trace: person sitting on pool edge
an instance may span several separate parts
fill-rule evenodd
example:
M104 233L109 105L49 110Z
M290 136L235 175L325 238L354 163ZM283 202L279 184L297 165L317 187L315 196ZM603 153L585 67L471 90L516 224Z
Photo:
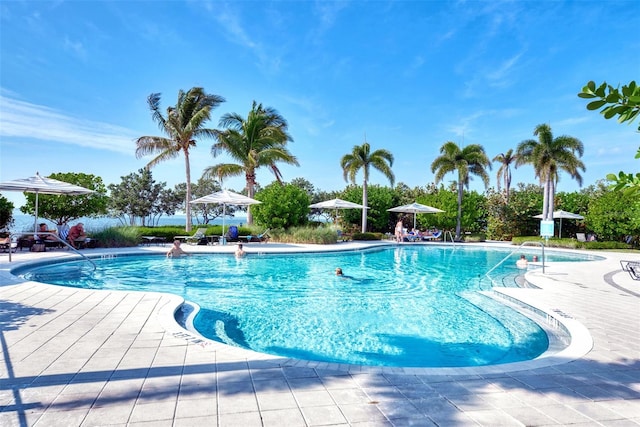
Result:
M243 251L243 247L242 243L239 243L235 252L235 256L238 258L240 257L244 257L246 254L244 250Z
M182 255L186 255L186 256L190 255L190 254L184 251L181 247L181 243L179 239L175 239L177 240L174 240L173 245L167 253L166 256L169 257L179 257Z

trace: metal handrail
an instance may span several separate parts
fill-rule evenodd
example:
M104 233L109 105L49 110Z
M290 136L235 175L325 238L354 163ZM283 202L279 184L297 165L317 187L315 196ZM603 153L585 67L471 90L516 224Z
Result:
M528 244L540 245L542 249L542 271L544 275L545 271L545 254L544 249L545 247L543 242L537 241L525 241L510 253L493 267L485 273L485 276L492 280L488 275L498 267L503 264L506 260L510 258L513 254L524 246Z
M455 246L455 239L454 239L452 234L451 231L447 230L442 233L444 233L443 237L443 241L445 244L447 240L446 238L447 234L448 234L451 240L451 241Z
M42 235L48 235L52 236L60 243L61 243L80 256L90 263L93 267L95 271L97 268L96 264L89 258L85 255L80 252L66 241L61 239L56 233L46 232L35 232L33 236ZM9 251L9 262L12 262L11 255L11 248ZM9 233L9 237L11 238L11 233Z

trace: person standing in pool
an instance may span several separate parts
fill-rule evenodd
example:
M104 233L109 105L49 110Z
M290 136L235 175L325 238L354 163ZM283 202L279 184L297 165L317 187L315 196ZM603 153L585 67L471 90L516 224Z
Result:
M528 267L528 262L525 256L526 255L521 255L519 260L516 263L517 268L522 269L527 269Z
M235 252L235 257L237 258L244 257L246 254L244 250L243 251L243 247L242 243L239 243Z
M191 254L186 252L181 248L181 244L180 240L176 239L173 244L171 248L167 253L166 256L175 258L179 257L183 255L187 256Z

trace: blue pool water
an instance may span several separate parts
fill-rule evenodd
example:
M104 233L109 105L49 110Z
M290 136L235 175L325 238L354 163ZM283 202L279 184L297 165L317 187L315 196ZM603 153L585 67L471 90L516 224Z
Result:
M493 283L484 274L508 255L509 251L469 247L405 246L372 251L360 251L325 254L253 254L241 259L221 254L206 254L174 259L157 256L119 256L113 259L95 260L98 267L94 272L83 261L44 265L22 273L23 278L49 283L95 289L119 289L170 292L201 305L201 310L193 323L199 332L210 339L271 354L310 360L382 366L422 367L477 366L534 359L548 348L548 337L536 323L509 308L478 292L497 284L512 284L519 273L514 264L520 251L492 273ZM561 253L547 253L549 261L584 261L589 258ZM335 267L341 267L348 278L335 277Z

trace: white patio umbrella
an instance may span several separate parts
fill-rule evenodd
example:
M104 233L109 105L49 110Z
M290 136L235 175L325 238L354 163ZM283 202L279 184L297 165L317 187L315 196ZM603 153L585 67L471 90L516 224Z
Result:
M399 206L387 210L391 212L412 213L414 214L414 229L416 225L416 219L417 213L441 213L445 211L429 206L415 202L410 204Z
M223 204L223 217L222 234L224 235L226 211L226 205L246 206L256 204L260 204L261 202L243 195L226 190L222 190L191 201L190 203L195 203L206 204L210 203L215 204Z
M573 219L580 220L585 218L578 214L573 213L561 210L557 210L553 212L553 219L560 219L559 224L559 238L561 238L562 224L562 219ZM542 219L544 214L540 214L533 217L536 218Z
M334 209L337 218L337 209L368 209L368 207L352 202L343 200L338 198L329 200L309 205L310 208L317 209Z
M38 194L68 195L86 195L94 192L94 191L83 187L54 179L40 176L38 172L36 175L29 178L12 180L0 183L0 191L15 191L35 193L35 206L34 233L37 233L38 211Z

